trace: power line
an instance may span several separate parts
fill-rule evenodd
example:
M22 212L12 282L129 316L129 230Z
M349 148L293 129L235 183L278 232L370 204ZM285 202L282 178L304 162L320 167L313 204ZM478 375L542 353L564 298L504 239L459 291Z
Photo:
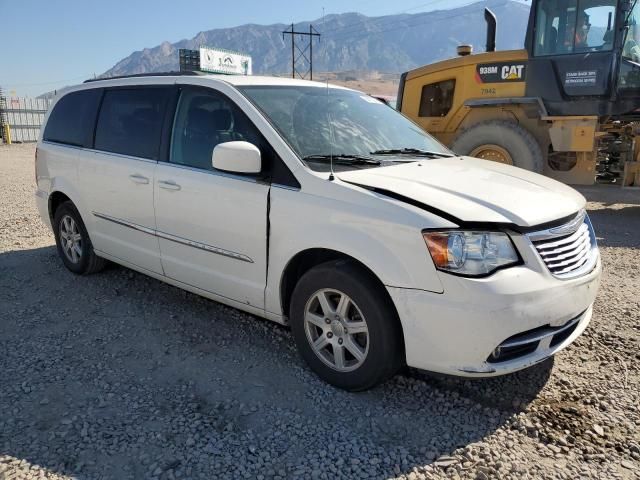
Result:
M371 22L375 24L379 22L383 24L385 23L385 17L400 15L407 12L430 5L441 2L446 0L431 0L431 1L418 5L409 8L402 11L388 14L378 18L374 18ZM358 22L329 29L322 32L325 35L329 35L333 32L345 30L358 26L363 24L366 20L360 20ZM421 12L424 13L432 13L432 11L427 12Z
M414 14L409 14L413 17L402 19L392 19L386 18L397 16L412 10L444 1L445 0L431 0L433 1L416 6L394 14L390 14L380 18L373 18L370 23L377 26L386 26L401 23L405 21L414 19L419 16L420 17L427 15L434 14L436 15L441 12L449 12L452 10L431 10ZM329 35L329 32L341 31L364 24L366 20L362 20L359 22L324 31L321 33ZM468 2L457 6L453 9L456 10L477 3L488 3L481 0L472 0ZM454 16L458 15L457 12Z
M422 16L435 13L433 10L415 14L411 14L413 18L403 19L390 19L385 17L391 17L403 14L416 9L442 2L446 0L430 0L428 2L413 6L409 8L399 12L389 14L382 17L370 19L370 23L376 26L387 26L402 23L406 21L415 19L418 16L422 17ZM328 29L323 29L321 34L332 38L332 39L345 36L341 34L335 35L335 32L341 32L347 30L351 30L355 27L361 26L367 21L364 19L357 22ZM472 0L467 3L460 5L455 8L461 8L476 3L481 3L481 0ZM325 16L323 10L323 27L325 22ZM439 10L443 12L447 10Z
M300 78L305 79L308 73L311 81L313 78L313 41L314 37L320 38L321 35L310 23L309 28L309 32L303 32L295 31L293 22L290 30L286 30L282 32L283 40L285 35L291 35L292 55L292 78L296 78L296 72ZM298 35L303 38L308 36L308 43L305 44L304 48L300 48L295 41L295 35ZM309 68L304 73L295 66L301 61L304 66L305 62L309 64ZM310 54L307 56L307 51ZM296 54L296 49L298 53Z
M314 71L316 75L337 74L344 74L351 73L358 70L356 69L349 69L345 70L318 71ZM395 76L399 76L402 74L399 72L390 72L375 70L376 73L380 75ZM267 74L272 76L283 77L290 76L290 72L272 72Z
M422 18L425 15L432 13L433 12L425 12L425 13L416 15L416 17L410 19L391 22L384 26L394 25L400 23L404 23L401 28L406 29L429 23L434 20L440 21L461 16L460 12L450 15L440 16L435 19L430 18L416 23L407 23L411 20L415 20L418 15ZM395 27L393 28L387 28L376 31L362 31L349 34L340 34L330 37L331 40L342 40L367 36L377 35L399 29ZM506 0L498 3L493 3L489 6L494 8L500 6L508 4L510 0ZM481 3L479 2L472 1L460 6L461 7L468 6L475 3ZM463 14L466 15L477 12L475 11L470 11Z
M458 12L446 14L447 10L442 10L434 12L427 12L416 14L410 18L406 19L397 19L382 26L389 27L393 25L400 25L400 28L411 28L435 21L440 21L452 18L456 18L465 15L473 14L484 9L484 5L477 10L473 10L463 13ZM395 30L399 28L394 27L392 28L385 28L380 30L374 31L369 30L358 32L354 34L339 34L331 37L331 40L342 40L359 36L370 35L374 35ZM463 4L458 8L466 7L480 2L473 0ZM505 0L498 3L491 3L491 7L507 4L509 0ZM417 23L413 21L418 20Z

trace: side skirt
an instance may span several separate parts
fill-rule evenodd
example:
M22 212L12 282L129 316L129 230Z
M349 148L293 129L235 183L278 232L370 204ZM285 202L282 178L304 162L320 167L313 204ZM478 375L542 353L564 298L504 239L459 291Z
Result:
M209 299L246 312L259 317L284 325L286 325L285 319L280 315L257 308L217 294L177 280L145 269L141 267L104 252L96 250L97 255L111 261L171 285Z

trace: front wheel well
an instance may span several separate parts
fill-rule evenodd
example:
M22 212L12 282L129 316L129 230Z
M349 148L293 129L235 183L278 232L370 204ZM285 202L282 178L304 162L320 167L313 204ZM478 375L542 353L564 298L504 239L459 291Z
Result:
M55 191L49 196L48 203L48 207L49 215L52 225L54 219L57 208L63 203L67 201L71 201L69 197L63 193L59 191Z
M390 304L396 312L395 306L383 283L375 273L363 263L351 256L335 250L318 248L312 248L300 252L293 257L286 266L281 278L280 287L280 298L283 315L288 317L291 300L292 295L298 281L305 273L315 266L331 261L341 261L353 263L363 270L367 272L370 276L380 287L385 293Z

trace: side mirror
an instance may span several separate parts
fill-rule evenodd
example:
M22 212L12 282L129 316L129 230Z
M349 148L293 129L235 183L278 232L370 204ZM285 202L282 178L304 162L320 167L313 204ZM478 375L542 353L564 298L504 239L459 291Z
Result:
M245 174L260 173L261 169L261 154L259 149L254 145L245 141L232 141L218 144L214 149L212 155L212 166L216 169L228 172Z

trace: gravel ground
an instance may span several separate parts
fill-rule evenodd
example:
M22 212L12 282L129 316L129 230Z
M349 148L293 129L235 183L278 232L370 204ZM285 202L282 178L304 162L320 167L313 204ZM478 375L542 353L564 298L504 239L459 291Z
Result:
M40 222L34 204L33 145L0 146L0 478L133 478L408 478L569 478L640 479L640 328L639 313L640 191L603 187L583 188L600 241L605 270L592 324L577 342L551 360L521 373L490 380L468 380L431 376L410 370L368 393L349 394L326 385L309 372L297 356L289 330L114 265L94 276L77 277L65 270L57 256L51 234Z

